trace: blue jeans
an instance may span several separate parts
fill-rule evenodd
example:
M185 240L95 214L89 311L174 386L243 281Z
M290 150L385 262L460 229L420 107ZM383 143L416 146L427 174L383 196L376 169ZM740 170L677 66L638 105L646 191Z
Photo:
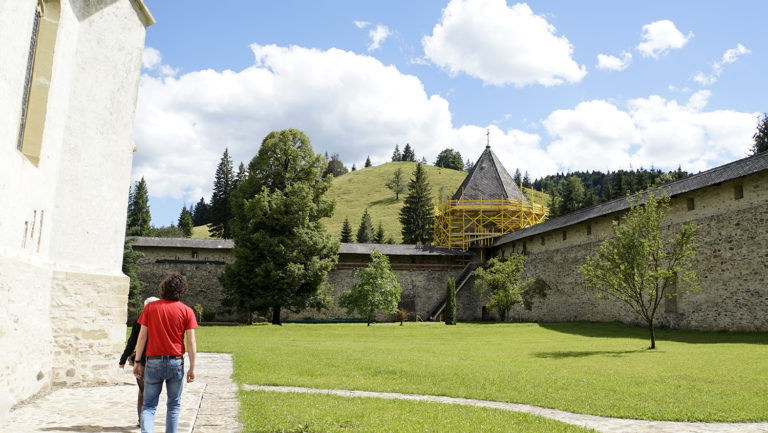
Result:
M184 370L184 359L173 359L173 357L165 357L161 359L147 359L144 374L144 396L141 417L141 433L154 433L154 418L159 396L162 390L163 382L166 382L167 400L166 433L176 433L177 431L183 384Z

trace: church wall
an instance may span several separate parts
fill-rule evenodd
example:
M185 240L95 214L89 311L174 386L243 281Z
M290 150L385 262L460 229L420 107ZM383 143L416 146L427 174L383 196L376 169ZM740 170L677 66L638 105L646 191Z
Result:
M0 215L0 362L8 367L0 376L0 422L10 406L52 385L69 383L88 384L118 379L110 374L124 342L125 304L129 281L121 272L122 247L133 144L133 122L145 28L131 0L117 0L97 3L80 0L62 0L52 59L52 67L39 160L30 159L16 149L24 84L36 1L0 1L0 38L3 42L0 63L0 202L9 204Z
M705 330L768 330L768 319L765 314L768 305L768 234L768 172L764 172L673 197L670 209L665 219L667 233L671 233L689 219L701 226L697 239L697 256L693 263L701 287L700 291L688 294L682 293L665 304L657 317L659 323L670 327ZM536 301L531 312L518 307L512 313L513 319L531 321L618 321L640 324L639 319L621 303L605 299L597 299L594 291L586 287L579 271L586 257L597 253L600 243L609 237L615 215L607 215L558 230L519 240L497 248L497 254L521 252L524 244L529 254L526 259L526 278L540 277L547 281L552 288L545 299ZM734 190L741 186L744 198L734 199ZM694 209L688 210L688 199L693 199ZM591 235L587 235L587 226L591 227Z

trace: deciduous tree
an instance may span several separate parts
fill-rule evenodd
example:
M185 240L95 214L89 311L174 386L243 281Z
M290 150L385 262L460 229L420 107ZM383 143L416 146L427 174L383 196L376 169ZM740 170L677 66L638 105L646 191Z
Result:
M431 188L421 164L418 164L412 178L408 185L408 194L405 199L405 203L401 209L399 219L402 226L402 232L403 242L407 244L428 244L433 240L434 226L434 210L433 199L431 193Z
M334 153L328 161L326 166L322 174L323 177L326 177L330 175L337 177L347 173L349 171L340 160L339 153Z
M448 168L460 171L462 171L464 167L463 159L459 151L454 150L449 148L446 148L438 154L435 162L435 166L439 167Z
M406 184L402 174L402 168L398 167L396 171L393 174L391 178L386 181L385 186L389 189L396 194L396 200L399 200L399 194L404 192L406 188Z
M489 295L488 307L498 312L502 321L506 321L509 311L514 305L524 303L523 293L537 280L520 281L524 268L524 256L520 254L512 254L505 257L496 257L489 260L485 266L473 271L476 278L475 287L481 298L487 294Z
M587 284L597 290L599 297L607 297L624 303L645 321L649 330L652 349L656 348L654 322L656 313L663 300L670 295L671 288L675 286L678 292L690 292L699 288L691 262L696 253L695 236L698 228L690 221L665 237L662 233L662 221L669 204L669 196L656 197L654 192L646 194L644 203L635 198L631 203L631 208L621 219L621 223L613 222L613 236L602 243L599 251L595 256L587 258L580 270Z
M323 292L328 271L336 264L339 243L326 232L320 220L333 214L333 202L324 197L331 184L331 178L320 177L325 164L322 156L314 153L309 138L298 129L270 132L264 139L258 153L248 164L248 175L243 184L232 193L232 230L234 242L234 263L227 265L221 279L231 305L248 312L272 310L272 323L281 324L280 313L283 308L298 311L308 307L317 308L325 306Z
M371 255L371 262L367 267L358 269L355 273L355 282L351 290L342 293L339 300L339 305L347 310L350 315L356 311L366 318L368 327L373 320L376 312L380 311L386 313L396 313L400 302L402 289L398 283L397 277L391 270L388 257L374 249Z

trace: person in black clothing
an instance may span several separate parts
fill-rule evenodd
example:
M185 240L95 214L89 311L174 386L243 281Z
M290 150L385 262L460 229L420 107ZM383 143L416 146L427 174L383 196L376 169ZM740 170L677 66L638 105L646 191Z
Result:
M121 356L119 363L119 367L123 369L127 360L132 365L134 365L134 359L138 356L142 365L145 365L145 358L142 353L136 355L135 350L141 326L137 321L132 325L132 330L123 353ZM136 381L139 388L137 408L138 412L139 422L140 423L143 399L144 383L143 379L137 377ZM144 302L144 306L151 302L158 300L158 297L149 297Z

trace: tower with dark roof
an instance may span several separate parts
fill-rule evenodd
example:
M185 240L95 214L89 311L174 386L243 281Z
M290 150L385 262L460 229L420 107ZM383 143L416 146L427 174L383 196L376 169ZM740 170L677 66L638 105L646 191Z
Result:
M473 246L490 246L493 240L505 234L544 221L548 210L541 204L534 204L524 195L488 144L458 189L449 200L439 203L435 210L435 226L434 237L436 245L440 246L465 250Z

